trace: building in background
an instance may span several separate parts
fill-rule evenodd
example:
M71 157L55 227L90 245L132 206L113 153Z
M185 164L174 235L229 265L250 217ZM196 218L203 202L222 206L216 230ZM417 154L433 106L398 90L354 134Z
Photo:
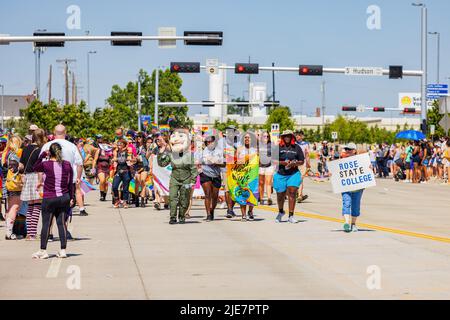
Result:
M6 121L12 118L16 119L21 117L21 110L26 109L31 102L35 99L35 95L4 95L4 117L5 121Z

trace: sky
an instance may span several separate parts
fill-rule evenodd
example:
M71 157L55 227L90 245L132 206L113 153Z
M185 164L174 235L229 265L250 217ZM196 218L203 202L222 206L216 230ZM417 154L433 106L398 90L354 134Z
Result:
M159 49L156 42L144 42L142 47L112 47L109 42L68 42L64 48L50 48L43 54L41 62L41 98L46 99L49 64L53 64L53 97L63 99L63 75L61 66L56 63L57 59L69 58L78 60L72 67L78 78L80 98L87 99L87 51L98 51L90 57L91 107L102 107L114 84L123 86L129 81L135 81L139 69L150 71L159 66L169 66L171 61L197 61L205 64L207 58L216 58L229 65L250 60L263 66L271 66L296 67L301 64L318 64L327 67L368 66L386 68L390 65L402 65L409 70L419 70L421 61L420 48L420 9L411 5L412 0L280 0L276 1L260 0L130 0L126 1L110 0L0 0L0 34L30 35L39 28L54 32L64 32L68 35L83 35L88 31L93 35L109 35L111 31L140 31L147 35L157 35L158 27L176 27L178 36L186 30L224 31L224 46L203 47L187 46L178 41L176 49ZM401 80L391 80L386 77L355 77L326 74L322 77L300 77L297 73L276 73L276 98L284 105L289 105L294 113L300 113L303 103L303 113L310 115L321 105L321 81L326 80L326 114L337 114L343 105L356 105L398 107L398 92L420 92L420 78L405 78ZM16 43L8 46L0 46L0 83L5 85L5 94L30 94L34 88L34 57L31 43ZM441 54L440 83L447 83L450 76L450 60L446 59L450 51L450 19L450 0L428 0L429 31L441 32ZM183 74L182 94L190 101L208 100L208 75L203 71L201 74ZM231 97L246 96L248 87L247 77L228 72ZM429 36L429 83L436 83L437 56L436 36ZM366 11L371 4L380 7L381 29L370 31L366 24L370 15ZM80 29L69 29L66 22L71 15L66 10L74 4L80 8ZM253 82L265 82L272 91L272 73L266 72L251 77ZM201 107L191 107L189 114L206 113Z

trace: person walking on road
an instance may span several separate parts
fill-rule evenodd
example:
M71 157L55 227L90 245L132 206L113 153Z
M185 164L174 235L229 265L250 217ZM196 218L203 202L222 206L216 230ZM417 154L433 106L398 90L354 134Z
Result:
M131 168L134 160L131 152L127 146L125 139L120 139L117 143L117 148L114 152L113 157L114 168L115 172L113 181L112 185L112 189L114 194L114 208L118 208L122 205L124 209L128 209L129 185L132 178L131 172ZM122 183L122 191L119 196L119 187Z
M345 222L343 228L345 232L357 232L358 230L356 225L357 219L361 213L360 211L362 195L364 190L360 190L342 193L342 212ZM343 147L344 151L341 158L346 158L351 157L357 155L357 148L354 143L350 143Z
M300 165L300 170L302 177L305 177L309 169L311 168L310 161L309 143L305 141L304 140L304 133L303 131L299 131L296 135L296 142L301 148L303 152L305 159L305 164L301 166ZM306 179L302 178L301 184L299 189L297 202L300 203L308 199L309 195L304 195L303 191L304 187L304 182L305 180Z
M289 207L289 217L288 222L293 223L298 223L294 216L296 201L297 197L297 193L302 181L302 177L298 167L304 164L305 158L301 147L296 143L294 135L292 131L288 130L283 132L281 139L279 150L279 168L274 177L274 188L277 193L277 200L279 211L276 221L278 223L282 222L282 219L285 214L284 208L284 204L287 194Z
M54 143L49 147L49 151L41 154L34 167L34 171L42 173L45 175L43 186L44 187L42 209L42 225L40 250L32 255L32 259L45 259L49 258L47 251L47 247L51 226L51 221L56 218L61 246L61 250L57 254L57 258L67 258L66 250L67 244L67 229L65 221L67 212L68 212L73 201L74 186L73 181L73 170L70 162L63 160L63 151L60 143ZM42 182L38 183L41 187Z

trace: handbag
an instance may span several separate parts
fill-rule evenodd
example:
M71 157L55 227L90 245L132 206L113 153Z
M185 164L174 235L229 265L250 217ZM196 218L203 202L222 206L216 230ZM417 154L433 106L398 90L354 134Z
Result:
M6 183L6 189L11 192L18 192L22 191L23 185L23 179L22 175L18 172L14 174L13 170L9 169L7 174Z

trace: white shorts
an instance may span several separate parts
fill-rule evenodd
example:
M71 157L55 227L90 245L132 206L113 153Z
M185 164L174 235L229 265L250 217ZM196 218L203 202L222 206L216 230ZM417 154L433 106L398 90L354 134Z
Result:
M269 167L260 167L259 170L259 175L266 175L271 176L269 175L274 175L275 169L274 165Z

